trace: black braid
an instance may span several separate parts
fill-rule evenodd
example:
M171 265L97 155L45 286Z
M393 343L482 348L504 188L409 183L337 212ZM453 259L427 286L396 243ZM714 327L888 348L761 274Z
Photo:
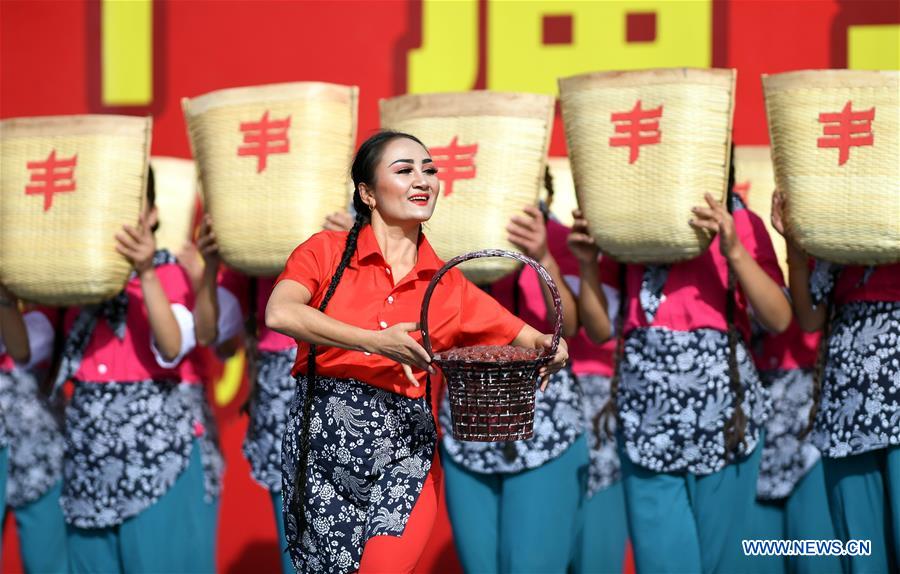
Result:
M543 209L545 220L549 220L550 208L552 204L555 192L553 181L553 177L550 170L549 165L545 166L544 181L544 187L547 193L546 201L544 203L544 209Z
M736 301L736 275L731 264L727 263L726 317L729 353L728 357L729 385L732 395L732 414L725 426L724 432L726 459L730 458L739 445L746 448L746 436L747 416L743 409L744 389L741 380L737 357L737 349L739 333L735 325ZM726 199L728 213L733 214L734 191L734 163L732 157L730 174Z
M812 404L809 413L807 426L799 437L804 440L813 429L814 423L819 409L825 369L828 360L829 352L829 340L831 333L835 303L834 302L834 288L828 293L827 298L825 321L821 337L818 344L817 355L814 371L812 390Z
M289 513L297 518L297 538L290 543L294 548L299 549L306 526L306 520L304 508L304 499L305 483L307 475L310 449L310 427L312 415L313 390L316 378L316 365L317 345L310 344L307 362L306 387L304 396L302 420L302 427L300 437L300 449L297 472L293 478L294 491L289 503ZM353 255L356 251L358 235L361 229L367 222L367 213L357 212L355 223L347 235L345 246L340 262L332 277L328 288L318 310L324 313Z
M249 416L251 406L259 393L259 386L256 380L258 372L258 320L257 322L259 282L256 278L250 276L248 284L248 314L244 326L246 340L245 349L245 358L247 369L249 391L246 399L238 411Z
M627 300L626 283L627 266L623 263L619 264L619 291L620 303L616 318L616 347L614 356L613 375L610 382L610 397L606 403L593 419L593 431L599 444L614 439L612 424L618 418L617 399L620 377L621 364L624 353L624 330Z

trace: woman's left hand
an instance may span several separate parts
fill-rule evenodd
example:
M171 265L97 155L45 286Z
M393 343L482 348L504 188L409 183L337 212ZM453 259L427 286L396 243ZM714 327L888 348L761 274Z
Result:
M733 217L724 206L710 194L706 193L705 198L709 207L695 207L691 209L695 217L690 220L691 226L698 229L703 229L719 236L720 245L720 251L726 259L732 260L737 256L742 246L738 238Z
M123 225L123 231L114 235L118 242L116 249L119 253L127 258L137 273L141 274L153 267L153 258L156 250L156 246L154 234L150 227L147 216L142 213L137 227L127 225Z
M548 384L550 376L563 368L567 364L569 357L567 342L562 338L560 338L557 350L551 362L540 369L539 374L541 381L541 391L545 390ZM539 349L552 349L553 334L544 334L536 340L535 347Z
M542 213L536 206L527 206L523 209L525 216L514 215L507 226L508 240L525 254L543 265L549 254L547 239L546 223Z

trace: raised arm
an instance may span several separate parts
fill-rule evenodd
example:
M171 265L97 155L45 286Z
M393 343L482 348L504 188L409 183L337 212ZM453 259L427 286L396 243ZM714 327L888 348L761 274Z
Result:
M217 280L220 261L216 237L212 227L211 216L205 215L197 242L197 249L203 257L204 265L203 272L197 290L193 313L194 317L196 334L198 343L205 346L213 344L218 340L218 324L219 310L217 290Z
M783 236L786 246L789 273L788 281L792 302L792 306L801 329L808 332L814 332L822 329L825 323L827 310L825 305L814 306L810 290L810 272L807 255L796 243L787 231L784 222L785 197L781 192L776 190L772 197L771 221L774 228Z
M561 299L563 312L563 325L562 330L563 336L568 337L574 336L578 329L578 315L575 297L565 282L558 264L548 247L546 222L543 213L537 208L533 206L525 206L524 210L525 216L517 215L512 217L506 229L508 233L508 239L526 255L539 262L549 273L551 277L558 287ZM548 320L554 320L556 312L551 292L545 283L541 281L542 292Z
M693 227L710 231L719 235L720 250L731 266L755 314L756 320L770 332L781 333L788 328L792 315L790 303L781 288L757 262L747 250L738 235L733 217L722 204L715 200L710 194L705 194L708 207L693 207L694 218L690 222Z
M608 340L613 332L608 310L609 306L601 285L598 266L599 250L594 239L590 234L589 225L582 212L576 208L573 212L574 222L568 240L568 247L578 261L581 285L579 290L577 302L578 317L588 336L592 341L599 344Z

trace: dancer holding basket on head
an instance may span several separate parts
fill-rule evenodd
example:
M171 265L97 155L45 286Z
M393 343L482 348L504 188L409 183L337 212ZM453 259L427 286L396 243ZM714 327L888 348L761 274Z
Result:
M328 231L317 233L297 248L287 262L266 308L267 326L299 341L294 373L300 382L285 435L282 455L286 531L293 562L298 571L412 571L429 536L440 494L440 466L435 456L436 434L426 382L431 358L418 342L417 323L426 287L442 265L420 228L434 211L439 189L437 171L427 150L413 135L382 131L361 144L352 167L356 221L349 233ZM431 340L438 351L458 346L512 344L533 349L550 349L552 337L529 328L453 269L445 277L430 310ZM564 342L541 373L544 377L561 368L568 356Z

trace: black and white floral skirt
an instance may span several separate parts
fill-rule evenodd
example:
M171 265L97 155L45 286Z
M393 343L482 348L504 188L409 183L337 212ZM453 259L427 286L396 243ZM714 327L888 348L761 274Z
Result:
M828 358L824 375L821 404L815 422L812 437L814 443L826 457L837 458L863 453L900 444L900 302L854 302L837 307L828 344Z
M553 374L545 391L538 391L535 398L534 436L527 440L504 442L486 442L458 441L453 438L450 403L446 391L441 403L439 417L443 428L442 445L446 454L456 463L473 472L485 474L514 473L539 467L563 454L585 431L582 389L569 369L563 369Z
M617 401L623 450L632 462L656 472L686 471L698 475L707 475L722 469L730 461L725 446L724 430L733 412L733 393L730 386L728 334L714 329L678 331L657 327L635 329L626 336L623 360L619 366L621 378ZM747 418L746 440L734 455L745 456L754 451L770 409L768 394L761 384L756 370L743 343L739 341L736 353L741 386L744 394L742 408Z
M263 352L259 354L254 392L250 405L250 417L248 429L243 445L243 451L251 467L251 475L257 483L272 492L280 492L282 487L281 461L282 445L282 438L287 423L289 410L296 391L296 382L290 373L298 350L294 348L278 352Z
M591 497L599 491L609 487L621 479L620 465L615 437L615 427L611 428L613 432L610 438L600 441L593 431L593 421L596 415L604 406L610 398L610 377L599 375L582 375L577 376L584 394L584 410L586 426L589 431L590 461L587 496Z
M808 425L809 413L812 403L812 371L804 369L791 369L761 372L760 377L767 386L772 400L772 413L765 425L766 432L757 482L757 498L764 500L779 500L790 496L797 484L816 463L820 458L819 450L807 438L800 438Z
M169 381L146 380L135 382L75 382L75 390L66 412L66 453L64 461L64 481L61 505L68 524L82 528L102 528L114 526L150 507L167 491L188 465L195 438L199 439L204 469L207 502L211 502L220 494L222 461L216 441L214 420L204 399L202 385Z
M63 402L60 397L51 402L39 388L39 382L34 373L18 369L11 372L0 372L0 417L6 426L9 442L8 474L6 485L7 504L14 508L18 508L38 499L61 480L65 446L62 432Z
M293 564L298 572L351 572L358 569L366 540L377 535L401 536L431 468L437 437L433 417L424 398L412 399L386 391L356 380L317 377L312 392L308 468L300 497L306 525L300 538L298 516L292 514L295 478L301 454L300 437L307 380L301 375L283 441L282 460L285 529Z

